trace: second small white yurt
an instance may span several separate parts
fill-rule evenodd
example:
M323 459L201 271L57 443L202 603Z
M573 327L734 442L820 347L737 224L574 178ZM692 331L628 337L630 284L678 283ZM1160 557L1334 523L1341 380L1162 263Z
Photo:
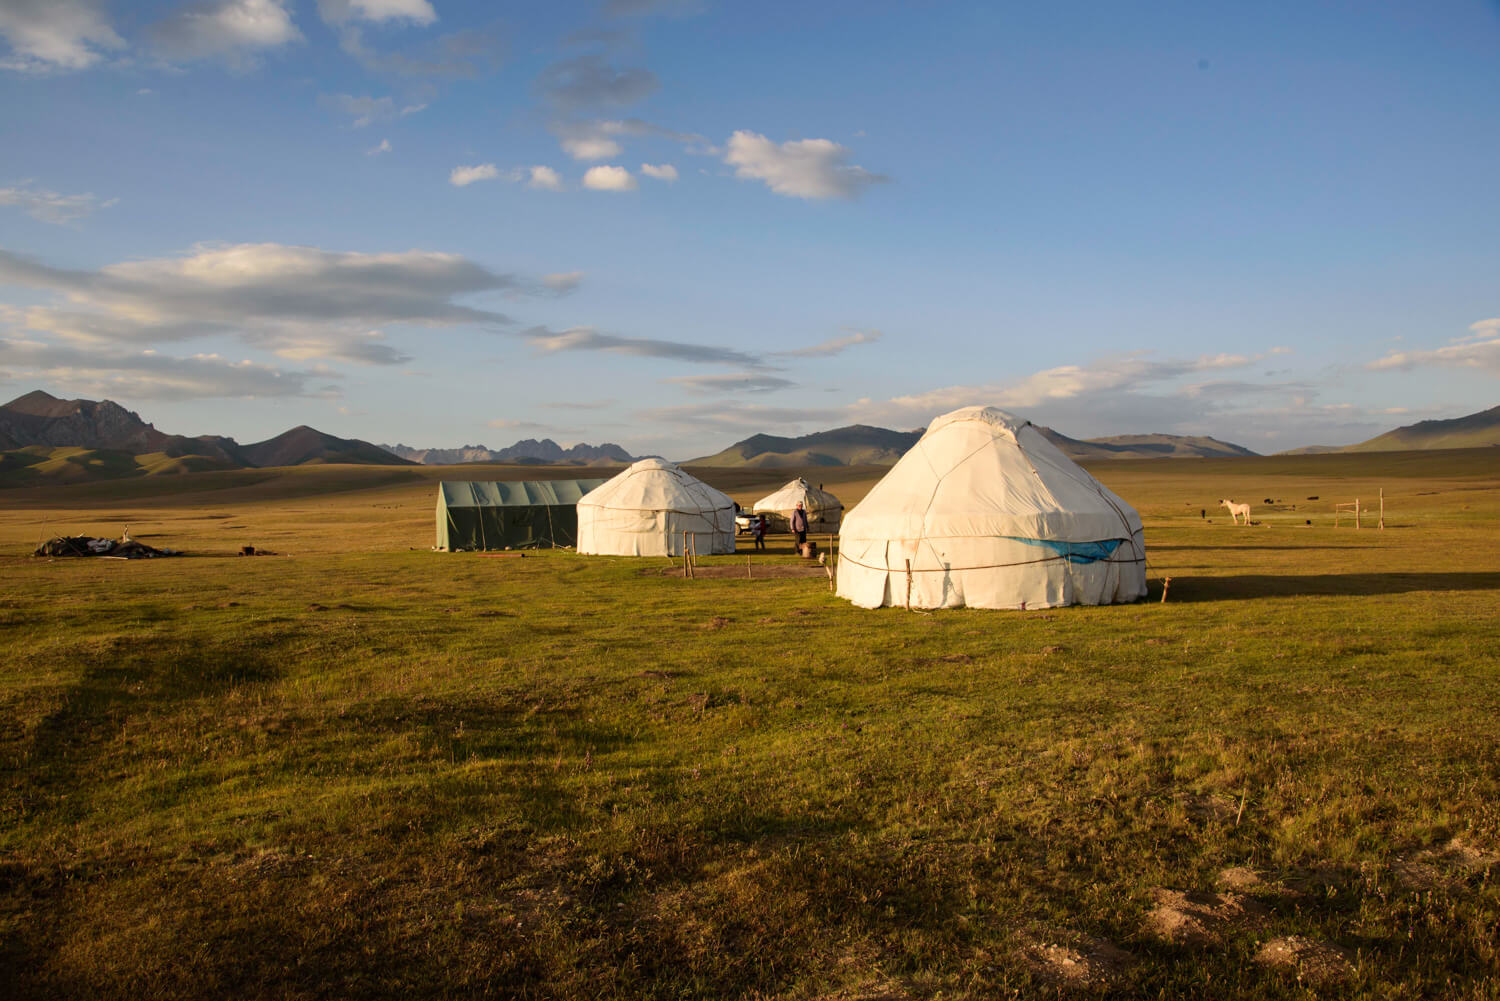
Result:
M1062 453L1028 421L991 407L968 407L936 418L916 445L845 516L839 540L837 593L860 607L905 606L925 609L967 607L1023 609L1133 601L1146 594L1144 532L1137 511Z
M637 462L579 499L577 506L577 552L584 554L637 556L682 555L685 540L700 555L733 553L735 549L735 504L732 499L661 458L648 458Z
M771 527L777 531L788 531L790 518L798 503L803 504L808 516L809 532L814 535L832 533L838 531L844 506L836 496L810 484L806 479L798 477L754 504L751 510L756 514L766 514Z

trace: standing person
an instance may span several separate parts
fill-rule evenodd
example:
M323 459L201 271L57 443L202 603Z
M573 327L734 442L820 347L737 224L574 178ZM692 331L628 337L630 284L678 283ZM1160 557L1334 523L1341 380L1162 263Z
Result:
M796 541L799 547L806 543L809 521L802 502L798 502L795 510L790 517L790 526L796 537Z
M752 529L754 543L756 550L765 550L764 538L766 533L767 525L765 514L761 514L756 516Z

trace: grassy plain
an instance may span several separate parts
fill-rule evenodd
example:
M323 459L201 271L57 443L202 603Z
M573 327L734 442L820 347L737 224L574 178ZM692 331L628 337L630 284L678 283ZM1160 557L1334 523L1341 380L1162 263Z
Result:
M1111 997L1500 998L1500 619L1500 470L1486 452L1100 463L1090 468L1144 514L1153 594L1144 604L1025 613L862 611L832 597L823 579L673 579L661 560L430 553L434 478L486 478L490 471L326 467L213 472L0 492L0 984L17 997L994 998L1104 993ZM44 534L117 534L127 523L137 538L191 553L166 561L44 561L25 556ZM1334 501L1373 500L1385 488L1386 530L1332 528ZM726 469L705 476L745 502L793 474ZM1336 946L1298 971L1257 961L1268 941ZM808 471L852 502L880 475L869 469ZM1251 500L1259 525L1234 529L1217 499ZM291 555L232 557L245 543Z

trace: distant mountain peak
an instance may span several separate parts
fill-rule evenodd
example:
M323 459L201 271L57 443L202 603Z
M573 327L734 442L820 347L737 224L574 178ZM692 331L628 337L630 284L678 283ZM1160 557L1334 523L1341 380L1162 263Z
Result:
M635 459L617 444L607 443L596 446L580 443L565 450L550 438L537 439L527 438L503 449L493 450L483 445L465 445L458 448L416 448L400 444L379 446L394 454L411 461L431 465L451 465L471 463L521 464L570 464L574 465L627 464Z

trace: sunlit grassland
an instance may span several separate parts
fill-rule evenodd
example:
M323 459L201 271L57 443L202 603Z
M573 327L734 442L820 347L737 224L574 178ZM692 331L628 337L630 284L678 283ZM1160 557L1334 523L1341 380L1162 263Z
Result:
M1412 861L1457 839L1482 853L1500 852L1500 473L1470 452L1441 456L1114 463L1093 470L1144 512L1153 585L1143 604L1027 613L862 611L832 597L824 579L680 579L662 575L667 560L432 553L432 479L483 471L336 469L215 473L0 495L0 978L17 996L1034 997L1060 990L1030 957L1037 943L1093 935L1132 954L1105 987L1110 996L1312 996L1314 989L1252 961L1261 941L1294 934L1344 947L1356 962L1339 996L1493 998L1500 989L1500 872L1487 865L1411 879ZM1233 866L1260 871L1266 916L1201 947L1163 942L1145 928L1155 889L1208 890ZM195 554L167 561L46 561L23 558L42 532L117 533L127 522L135 536ZM1332 505L1385 488L1387 530L1332 528ZM707 476L747 502L792 475L735 470ZM807 475L856 500L879 473L817 469ZM1258 526L1232 528L1218 497L1252 501ZM293 554L260 559L228 555L245 543ZM782 546L749 567L793 562Z

